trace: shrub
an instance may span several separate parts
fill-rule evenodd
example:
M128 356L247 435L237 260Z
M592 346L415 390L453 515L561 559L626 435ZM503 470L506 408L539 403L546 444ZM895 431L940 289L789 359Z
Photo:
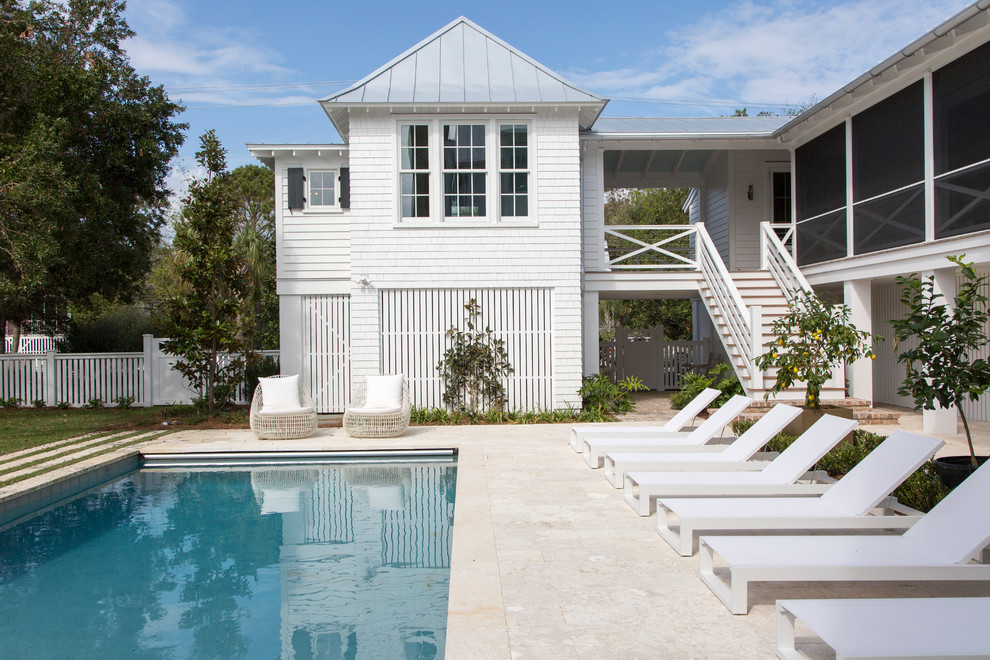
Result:
M464 320L467 330L461 330L455 327L449 328L446 335L451 341L451 345L437 366L444 383L443 401L454 410L475 413L493 410L500 411L504 409L506 402L505 388L502 379L515 371L509 362L504 340L496 338L492 329L486 325L482 331L480 323L481 307L474 298L464 305L466 315Z
M86 407L90 409L100 409L104 408L104 403L102 399L97 397L98 398L92 398L88 400Z
M260 378L278 375L280 371L279 359L275 356L263 356L260 360L252 361L245 367L244 378L245 396L249 403L252 399Z
M62 410L68 409L71 405L66 401L61 401L56 404L56 408Z
M43 408L45 405L45 400L43 399L35 399L31 402L33 407L38 408Z
M619 382L614 382L606 375L600 373L595 375L585 376L582 381L582 385L578 392L582 398L582 409L594 421L607 421L613 419L615 414L629 412L635 409L635 404L632 397L632 392L648 389L641 380L634 376L630 376Z
M0 399L0 404L3 408L8 409L12 409L17 408L20 403L21 403L21 399L17 397L11 397L6 399Z
M123 409L130 409L136 399L132 396L121 396L114 399L114 403L116 403L118 408Z
M720 363L711 368L706 374L699 374L692 372L684 373L681 389L673 394L671 398L671 405L676 409L681 409L705 389L712 388L720 390L722 394L713 402L712 406L719 407L729 400L732 396L744 394L743 389L738 379L727 363Z
M134 352L143 350L143 334L154 334L157 329L147 310L136 305L109 305L94 312L76 313L65 337L59 344L59 350L75 352Z

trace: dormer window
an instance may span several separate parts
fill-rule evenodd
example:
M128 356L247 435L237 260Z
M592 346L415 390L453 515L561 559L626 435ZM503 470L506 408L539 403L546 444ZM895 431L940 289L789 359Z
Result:
M440 223L472 223L482 221L496 222L506 219L516 221L528 219L530 204L529 177L530 171L529 142L529 125L521 122L507 122L485 119L453 122L440 120L398 123L398 176L399 217L404 221L429 220ZM438 187L431 181L441 181Z

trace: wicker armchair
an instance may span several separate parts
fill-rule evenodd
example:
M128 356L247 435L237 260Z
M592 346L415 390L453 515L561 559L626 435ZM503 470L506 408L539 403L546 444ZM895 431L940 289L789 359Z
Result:
M259 385L255 389L250 412L250 426L252 430L259 439L294 439L307 437L313 434L317 428L318 422L314 404L308 388L300 378L299 387L299 399L301 406L300 411L263 413L263 388Z
M356 377L352 391L352 400L345 408L343 419L343 428L351 437L374 438L383 438L400 436L409 426L411 407L408 389L408 385L404 379L402 383L401 408L385 411L378 409L364 409L367 395L367 382L365 377Z

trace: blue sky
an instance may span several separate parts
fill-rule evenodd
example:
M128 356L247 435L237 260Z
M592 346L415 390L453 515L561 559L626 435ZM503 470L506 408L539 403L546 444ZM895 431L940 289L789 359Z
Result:
M353 83L462 14L562 76L610 100L604 115L687 117L731 114L734 108L782 110L787 105L801 105L826 96L970 4L970 0L792 0L625 2L457 2L310 2L166 0L130 0L125 15L137 35L125 44L133 65L187 107L181 118L191 125L170 185L181 192L184 179L196 169L193 156L203 131L214 128L227 149L230 168L254 162L244 143L317 143L340 140L316 100Z

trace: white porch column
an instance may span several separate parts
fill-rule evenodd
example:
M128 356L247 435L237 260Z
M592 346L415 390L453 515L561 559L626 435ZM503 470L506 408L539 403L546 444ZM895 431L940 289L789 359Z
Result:
M844 302L851 309L850 322L859 330L873 333L872 322L872 281L868 279L845 281L844 286ZM850 382L850 396L873 402L873 360L866 357L846 366L846 375Z
M280 295L279 300L279 343L280 353L279 358L280 370L281 374L303 374L303 358L302 329L304 321L302 314L301 296L295 295ZM305 365L308 373L309 365Z
M958 413L955 407L947 408L941 408L936 402L936 410L923 410L923 430L928 433L937 434L957 434ZM954 304L954 297L956 293L956 274L955 269L939 269L930 273L934 277L935 293L941 293L944 297L941 301L952 309ZM924 273L922 277L927 277L928 273Z
M587 375L599 374L599 292L589 292L585 291L582 295L582 351L583 355L582 374Z

